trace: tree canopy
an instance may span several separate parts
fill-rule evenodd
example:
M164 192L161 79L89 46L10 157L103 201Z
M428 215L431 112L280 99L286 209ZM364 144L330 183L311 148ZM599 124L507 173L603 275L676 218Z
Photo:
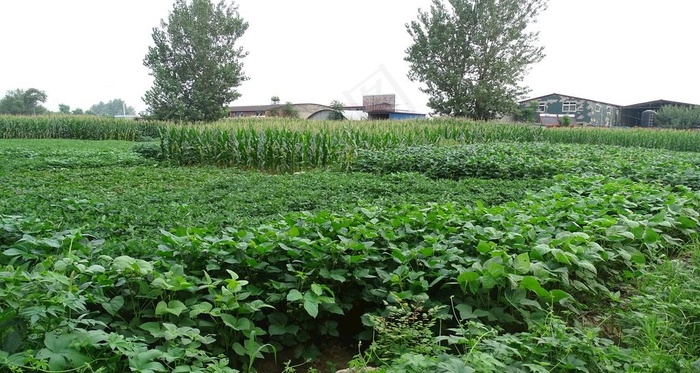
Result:
M244 74L242 60L248 54L235 44L248 28L248 23L241 18L236 4L221 0L215 5L209 0L192 0L190 4L185 0L176 0L167 22L162 20L159 28L154 28L152 35L155 45L150 47L143 64L150 69L154 80L153 87L144 95L144 100L149 107L148 111L157 119L183 121L215 121L227 115L228 109L224 107L241 96L236 89L247 79Z
M498 115L514 112L517 108L517 100L529 91L521 83L529 65L541 61L544 56L543 48L536 45L538 41L538 32L527 31L527 26L534 22L539 13L545 9L547 0L433 0L429 11L419 10L418 19L406 25L408 31L414 42L406 51L405 60L410 63L409 79L426 84L421 90L429 96L428 106L437 114L485 120L492 119Z
M11 90L7 92L6 96L0 99L0 114L25 115L45 114L49 111L38 103L45 103L47 99L47 94L43 91L34 88L30 88L26 90L20 89Z
M134 108L126 104L124 100L118 98L105 102L101 101L98 103L90 107L89 111L97 115L113 116L120 115L135 115L136 113Z
M336 100L333 100L330 105L332 112L329 116L328 120L341 120L345 119L344 114L343 116L344 106L340 101Z

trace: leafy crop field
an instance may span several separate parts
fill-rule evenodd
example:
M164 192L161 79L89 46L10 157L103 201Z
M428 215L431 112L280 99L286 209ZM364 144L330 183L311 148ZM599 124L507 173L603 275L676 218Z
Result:
M609 132L605 141L576 144L542 129L448 122L432 125L369 123L365 129L324 122L319 129L302 121L279 121L263 129L261 122L218 124L204 129L166 125L156 146L133 142L48 139L0 139L0 371L85 372L326 372L351 366L373 366L387 372L690 372L700 370L700 276L700 229L699 154L648 136L678 136L672 132ZM211 153L194 162L181 162L157 152L176 135L188 138L179 147L187 152L212 151L260 135L258 149L273 149L276 166L206 161ZM324 163L297 161L317 143L325 143L329 154L343 154ZM338 144L351 144L352 151L338 150ZM462 135L436 134L449 128ZM332 359L337 350L350 357Z

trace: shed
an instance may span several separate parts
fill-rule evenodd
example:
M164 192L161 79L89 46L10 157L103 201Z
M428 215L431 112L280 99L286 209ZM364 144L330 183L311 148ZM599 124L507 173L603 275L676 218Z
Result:
M634 127L642 125L643 113L648 110L657 111L663 106L672 106L691 107L697 105L686 103L660 99L654 101L644 102L621 107L622 122L621 120L622 126L627 126Z

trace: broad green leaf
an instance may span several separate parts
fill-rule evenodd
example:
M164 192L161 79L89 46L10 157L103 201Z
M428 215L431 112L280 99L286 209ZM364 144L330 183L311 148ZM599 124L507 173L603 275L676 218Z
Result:
M459 311L461 320L466 320L475 319L477 318L489 316L489 312L479 309L474 310L472 306L464 303L456 306L455 308Z
M177 300L173 300L166 304L164 301L160 301L157 305L155 311L155 315L163 315L167 313L172 314L178 316L184 311L188 308L181 302Z
M295 289L292 289L287 295L287 301L292 302L297 301L303 299L303 297L302 293Z
M124 298L121 296L117 296L113 298L107 303L102 303L103 308L111 315L113 316L117 314L119 310L123 307L124 303Z
M240 356L247 356L247 352L245 348L238 342L235 342L232 347L235 353Z
M18 249L12 248L4 251L3 254L7 256L22 256L27 254L26 252Z
M187 308L181 301L177 300L173 300L173 301L168 302L168 309L170 313L176 315L174 316L179 316L182 312L187 310Z
M298 237L300 234L298 227L295 226L291 228L287 233L290 237L295 238L293 237Z
M460 273L457 279L458 283L464 292L466 292L468 288L471 289L477 289L479 284L478 281L481 276L478 273L470 271L467 271Z
M555 257L556 261L563 264L570 265L572 264L569 258L566 253L559 249L554 249L552 252L553 256Z
M157 322L148 322L143 324L139 325L139 328L149 332L150 333L155 337L161 337L163 334L161 330L161 323Z
M554 302L559 302L564 299L573 299L573 297L569 294L563 291L558 289L554 289L549 292L552 300Z
M644 243L649 244L653 244L659 241L660 239L660 235L655 231L651 228L647 228L644 232Z
M227 314L222 314L219 316L224 323L226 325L231 328L235 330L237 329L237 320L233 315Z
M161 301L156 305L155 314L158 315L163 315L167 313L168 313L167 307L167 303L165 301Z
M271 324L268 329L269 334L270 336L279 335L283 335L287 333L286 329L286 325L280 324Z
M514 269L519 273L524 274L529 272L530 268L530 259L528 253L522 253L517 256L514 260L513 265Z
M521 286L526 289L530 290L536 293L539 297L544 298L549 298L549 292L541 286L540 282L536 277L530 276L525 276L521 282Z
M477 245L477 251L481 253L482 254L487 254L491 252L495 246L495 243L486 241L480 241Z
M576 264L580 267L585 269L593 273L593 274L597 274L597 270L595 266L588 261L584 260L579 260Z
M189 314L190 318L193 318L200 314L208 314L213 308L212 304L211 304L207 302L200 302L190 307L190 311Z
M318 314L318 303L312 300L305 300L304 303L304 308L308 314L314 318L316 318Z
M243 317L239 317L236 321L234 329L240 331L245 331L252 330L254 326L252 322L247 318Z

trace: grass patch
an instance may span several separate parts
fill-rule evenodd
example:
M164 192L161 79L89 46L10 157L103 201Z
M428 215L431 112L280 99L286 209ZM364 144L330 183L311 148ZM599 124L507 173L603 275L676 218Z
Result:
M616 319L621 329L621 342L639 352L649 364L670 371L682 371L691 365L695 366L695 371L700 371L700 296L700 243L690 244L677 258L665 260L659 264L648 267L635 282L632 294L624 300L623 307L616 313Z

